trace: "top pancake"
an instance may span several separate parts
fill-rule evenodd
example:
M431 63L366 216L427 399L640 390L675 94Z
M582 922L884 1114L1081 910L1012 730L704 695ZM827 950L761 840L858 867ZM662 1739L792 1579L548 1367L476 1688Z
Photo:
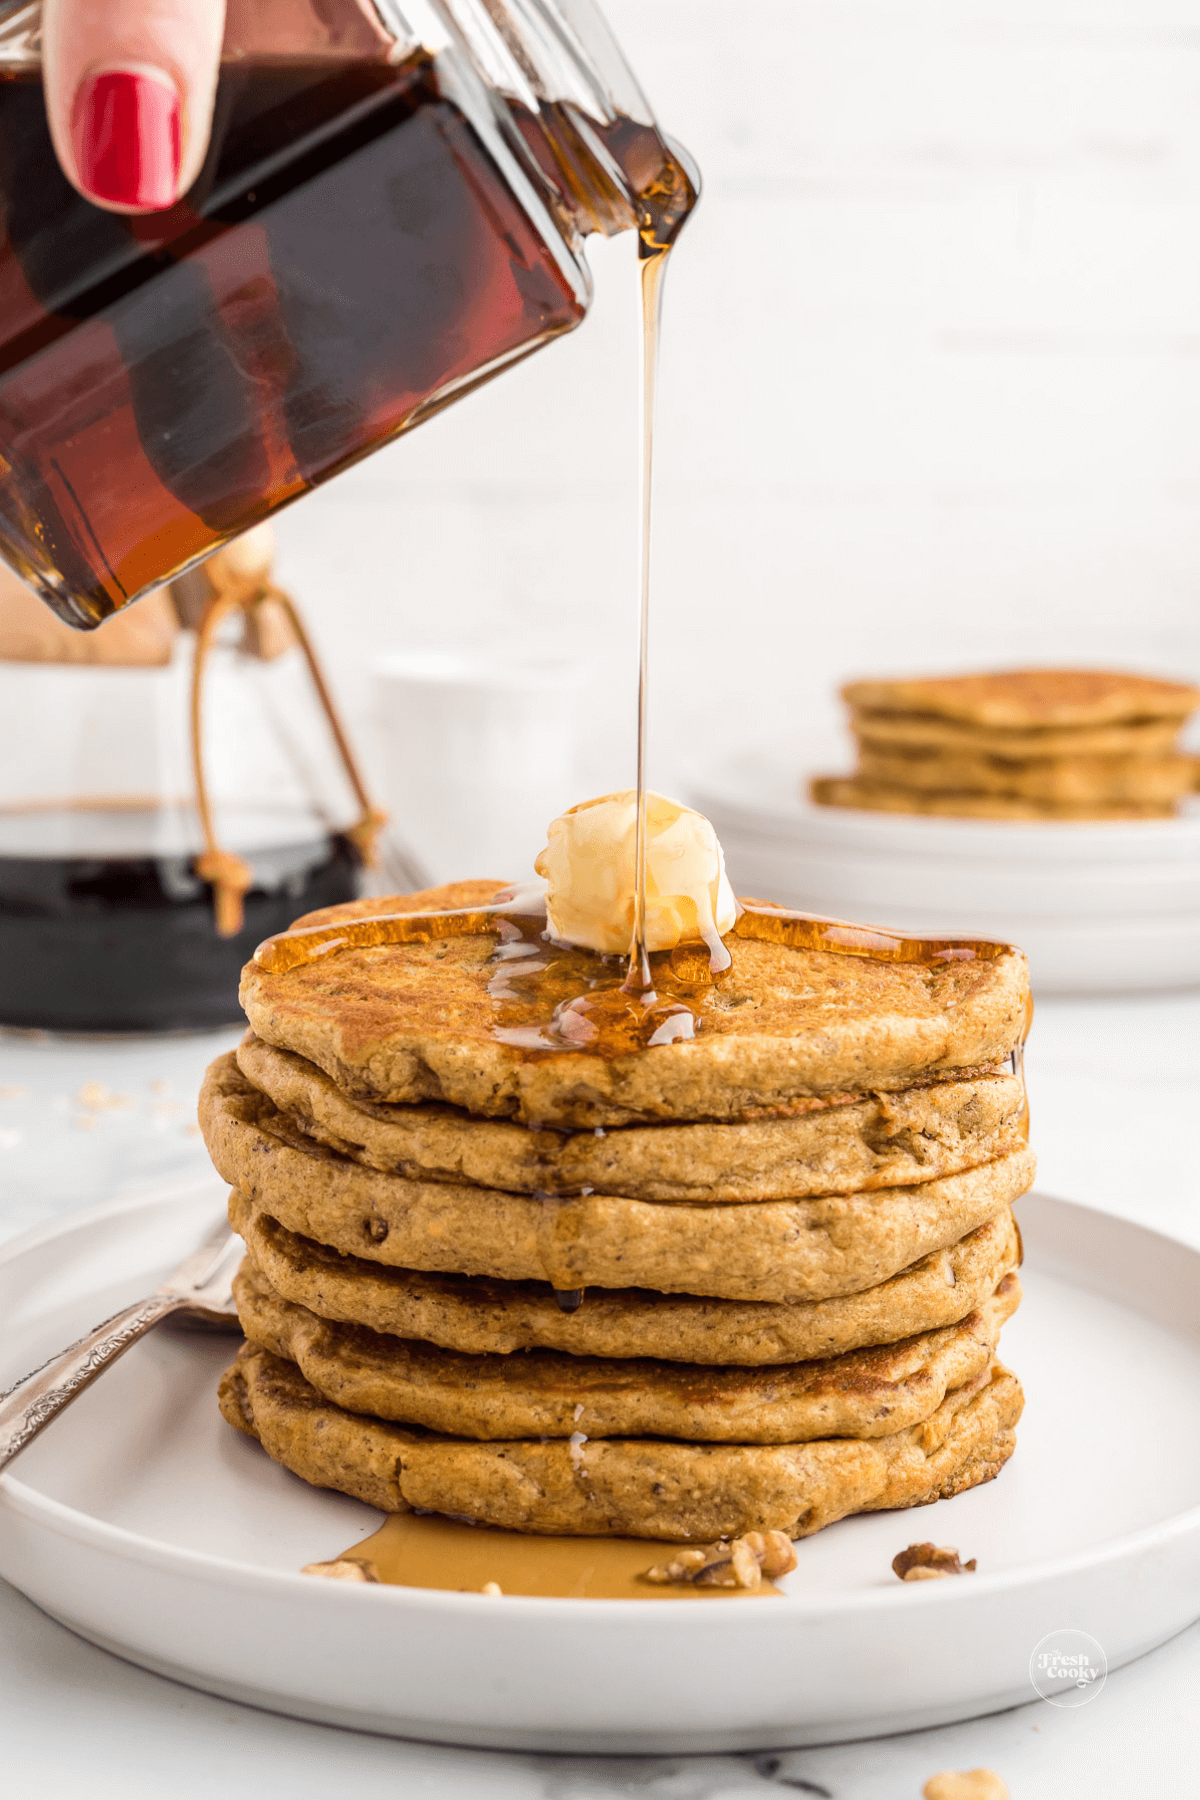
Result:
M815 1096L898 1091L925 1077L956 1077L993 1067L1008 1054L1022 1033L1029 983L1022 952L927 963L892 962L727 936L732 963L700 1000L701 1028L694 1039L611 1056L577 1050L529 1050L496 1040L497 1004L488 992L500 928L425 942L348 948L276 974L252 962L244 971L240 999L258 1038L312 1061L355 1100L387 1104L441 1100L481 1115L591 1129L655 1119L737 1120L802 1111ZM300 925L324 924L390 912L442 911L487 904L498 890L493 883L469 881L401 897L377 897L307 915ZM581 990L601 960L580 951Z
M842 697L853 707L875 713L921 715L968 722L982 727L1005 728L1093 727L1134 720L1169 719L1183 720L1200 705L1200 690L1193 687L1115 671L1055 669L1023 669L952 677L850 683L842 689Z

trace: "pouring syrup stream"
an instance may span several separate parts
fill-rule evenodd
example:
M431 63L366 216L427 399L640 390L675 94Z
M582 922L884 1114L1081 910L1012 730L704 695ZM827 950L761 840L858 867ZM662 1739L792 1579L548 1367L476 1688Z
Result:
M640 385L641 431L639 559L640 563L639 664L637 699L637 722L635 878L633 934L623 992L652 1005L655 996L646 942L646 769L648 749L649 627L654 424L663 286L670 246L649 245L644 235L639 239L639 269L642 311L641 324L642 346Z

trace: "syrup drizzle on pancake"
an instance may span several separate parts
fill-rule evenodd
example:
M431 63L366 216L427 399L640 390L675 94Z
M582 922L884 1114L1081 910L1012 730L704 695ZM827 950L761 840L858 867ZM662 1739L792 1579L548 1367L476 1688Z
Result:
M651 956L642 948L639 959L645 971L645 985L630 986L630 976L620 977L621 960L546 938L543 916L507 916L497 923L503 939L496 953L502 970L489 981L489 993L498 1008L493 1033L497 1040L527 1053L581 1051L616 1056L694 1036L701 1023L701 1009L714 985L704 946L686 946Z
M377 914L291 930L271 936L255 951L254 962L267 973L282 974L349 949L432 942L465 935L497 935L510 944L500 928L507 923L541 956L545 951L568 952L586 962L594 977L600 980L616 960L545 939L544 901L536 889L509 890L487 907L422 912ZM783 947L862 957L874 961L931 966L954 961L994 961L1013 947L999 939L912 936L885 928L845 922L790 909L745 903L729 936L779 944ZM687 959L692 966L708 966L704 946L688 945L656 956ZM531 956L520 971L508 971L505 980L551 968L549 960L534 968Z

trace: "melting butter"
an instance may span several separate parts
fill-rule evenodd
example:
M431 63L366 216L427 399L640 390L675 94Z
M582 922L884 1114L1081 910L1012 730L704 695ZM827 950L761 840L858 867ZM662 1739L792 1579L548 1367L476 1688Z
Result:
M550 823L547 846L534 863L538 874L545 878L547 915L551 934L562 941L605 954L628 954L634 929L636 866L637 793L630 790L598 797L572 808ZM707 943L718 967L728 966L728 956L720 939L736 923L737 905L725 872L723 852L713 826L702 814L656 793L646 794L646 949L661 952L689 943Z

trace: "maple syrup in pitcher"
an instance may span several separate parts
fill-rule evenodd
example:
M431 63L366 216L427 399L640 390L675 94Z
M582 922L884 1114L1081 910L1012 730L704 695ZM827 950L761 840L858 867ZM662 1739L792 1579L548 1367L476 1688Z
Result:
M423 0L405 6L405 20L368 0L230 0L210 149L197 181L170 211L127 217L95 208L69 185L53 154L42 94L36 4L0 13L0 551L69 623L90 626L583 319L591 295L582 236L633 228L667 237L695 196L590 0L538 0L536 20L523 0L460 0L452 17Z

